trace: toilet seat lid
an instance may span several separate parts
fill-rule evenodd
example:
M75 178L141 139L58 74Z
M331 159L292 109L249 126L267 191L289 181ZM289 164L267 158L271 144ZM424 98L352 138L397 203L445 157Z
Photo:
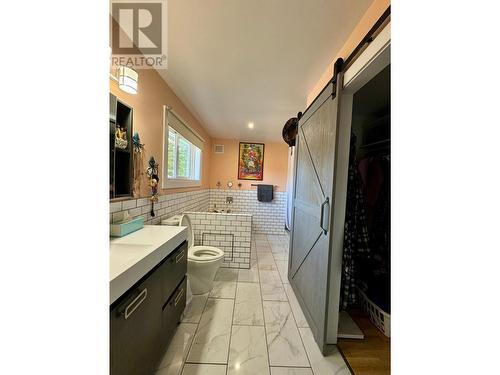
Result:
M200 262L204 262L218 260L224 256L224 252L220 249L215 247L209 246L193 246L188 249L188 259L192 261Z
M192 229L191 222L188 215L184 214L180 218L179 222L179 226L186 226L187 228L188 234L187 232L188 249L193 246L194 246L194 234Z

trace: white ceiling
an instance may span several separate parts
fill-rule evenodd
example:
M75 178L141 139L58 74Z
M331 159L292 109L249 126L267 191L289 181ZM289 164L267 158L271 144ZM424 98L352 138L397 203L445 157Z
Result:
M190 110L205 126L210 135L217 138L232 138L251 141L280 141L281 131L286 121L305 109L307 96L373 0L168 0L168 69L159 71L160 74ZM247 128L248 121L256 125L253 130Z

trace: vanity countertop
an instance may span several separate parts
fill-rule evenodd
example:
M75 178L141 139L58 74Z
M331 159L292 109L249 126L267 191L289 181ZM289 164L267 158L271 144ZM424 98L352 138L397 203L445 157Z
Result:
M115 301L124 293L187 239L187 227L178 226L145 225L142 229L120 238L112 238L110 241L110 305Z

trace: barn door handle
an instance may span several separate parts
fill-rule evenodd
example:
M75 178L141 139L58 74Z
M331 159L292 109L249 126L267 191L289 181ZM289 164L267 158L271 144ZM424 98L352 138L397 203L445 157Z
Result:
M330 211L329 198L327 197L325 201L321 204L321 209L320 226L323 231L324 234L326 235L328 231L329 225L329 217L330 217L329 213Z

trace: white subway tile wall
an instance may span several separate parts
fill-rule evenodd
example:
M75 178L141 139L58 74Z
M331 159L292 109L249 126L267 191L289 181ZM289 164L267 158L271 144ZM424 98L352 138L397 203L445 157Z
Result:
M284 234L285 224L286 202L286 192L274 192L274 199L270 202L259 202L257 199L257 190L214 189L210 189L210 211L216 204L217 209L221 209L226 210L230 208L231 212L248 214L252 214L252 230L254 233L269 234L275 234L280 235ZM229 204L226 203L226 197L233 197L233 203Z
M195 245L200 245L213 246L222 249L225 253L222 267L250 269L251 230L252 216L245 214L236 214L200 212L186 212L190 219L195 240Z
M158 224L163 220L171 216L189 211L208 211L209 205L209 189L204 189L188 192L177 193L159 196L158 202L154 204L154 211L155 215L153 218L150 213L151 209L151 203L148 198L133 199L117 202L110 202L110 223L112 220L112 214L128 210L130 216L133 217L143 216L146 225L153 225Z
M146 225L155 225L167 218L176 214L190 212L191 218L195 227L195 244L201 244L201 231L222 233L214 239L207 237L204 244L223 248L226 254L223 266L234 268L250 268L250 246L252 233L275 235L284 235L286 204L286 192L274 192L274 198L272 202L258 202L256 190L212 189L204 189L195 191L178 193L159 196L159 201L154 204L154 217L150 214L151 204L148 198L131 199L118 202L110 202L110 222L115 218L121 217L121 211L127 211L131 217L143 216ZM229 210L234 214L224 214L208 213L209 210L213 210L215 204L218 209ZM229 235L234 233L233 260L228 253L233 236ZM225 197L233 197L233 203L227 205Z

